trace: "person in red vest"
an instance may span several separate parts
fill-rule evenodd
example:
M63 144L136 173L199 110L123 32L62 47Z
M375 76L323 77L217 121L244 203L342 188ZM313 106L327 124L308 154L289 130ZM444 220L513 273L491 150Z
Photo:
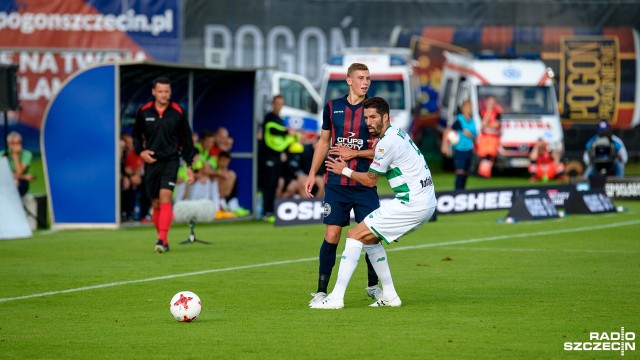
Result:
M556 178L564 172L564 164L560 161L558 152L552 151L546 143L545 143L543 138L539 138L536 142L531 151L529 156L531 163L529 167L529 172L531 176L530 181L540 181L547 182L548 180L552 180Z

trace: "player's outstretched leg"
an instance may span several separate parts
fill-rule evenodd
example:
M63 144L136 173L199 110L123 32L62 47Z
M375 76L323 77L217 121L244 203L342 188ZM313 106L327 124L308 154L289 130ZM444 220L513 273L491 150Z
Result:
M332 293L327 296L322 302L310 305L311 308L318 309L339 309L344 307L344 295L349 282L357 266L363 246L361 242L351 238L347 238L339 267L337 280Z

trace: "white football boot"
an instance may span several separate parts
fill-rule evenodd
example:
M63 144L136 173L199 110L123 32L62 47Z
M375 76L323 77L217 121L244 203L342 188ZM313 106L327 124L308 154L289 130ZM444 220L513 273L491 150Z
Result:
M397 295L396 297L392 299L388 299L380 298L375 302L372 304L368 306L372 307L400 307L402 303L400 298Z
M331 294L330 293L322 302L318 302L316 303L310 304L310 308L315 309L340 309L344 308L344 302L342 298L338 299L331 298Z
M327 294L323 292L318 292L316 293L311 293L311 296L313 297L309 302L309 304L310 308L313 304L317 303L321 303L327 296Z

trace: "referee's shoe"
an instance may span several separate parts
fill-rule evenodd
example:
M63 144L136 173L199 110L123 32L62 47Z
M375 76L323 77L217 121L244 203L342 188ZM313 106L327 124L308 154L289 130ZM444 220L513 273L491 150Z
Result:
M169 245L162 242L162 240L158 239L155 246L154 250L158 253L160 254L161 253L168 252L169 250Z

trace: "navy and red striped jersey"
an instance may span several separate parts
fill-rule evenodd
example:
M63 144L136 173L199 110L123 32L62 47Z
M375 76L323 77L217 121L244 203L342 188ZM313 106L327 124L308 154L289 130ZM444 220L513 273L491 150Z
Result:
M331 139L330 146L334 146L342 144L356 150L365 150L370 149L372 137L365 122L362 103L351 105L347 100L347 94L343 97L328 101L324 108L322 130L331 130ZM346 177L331 172L327 173L326 184L334 185L362 186L355 181ZM347 162L347 166L351 169L358 172L367 172L370 166L371 160L364 158L355 158Z
M173 160L178 158L180 154L188 165L191 165L195 152L190 126L183 110L178 104L171 101L166 109L160 113L156 108L153 101L151 101L140 108L137 114L133 135L134 145L136 151L139 155L143 150L150 150L154 151L153 157L160 161Z

